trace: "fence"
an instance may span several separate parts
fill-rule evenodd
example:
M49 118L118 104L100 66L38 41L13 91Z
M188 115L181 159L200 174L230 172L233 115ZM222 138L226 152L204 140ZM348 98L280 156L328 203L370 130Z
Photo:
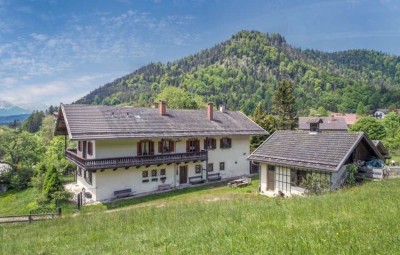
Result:
M30 223L36 221L48 220L56 218L61 216L62 212L60 207L59 209L58 207L57 212L53 213L30 214L22 215L7 215L1 216L0 214L0 224L7 223L13 223L26 222Z

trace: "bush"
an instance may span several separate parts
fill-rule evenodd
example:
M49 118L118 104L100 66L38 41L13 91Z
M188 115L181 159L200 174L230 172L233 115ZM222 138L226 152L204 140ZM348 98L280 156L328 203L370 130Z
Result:
M11 189L17 190L21 190L26 189L29 185L32 175L32 170L24 168L20 169L18 169L12 173L9 185Z
M318 175L314 173L310 173L312 174L307 174L303 181L302 181L301 185L305 190L305 194L312 194L319 195L328 191L329 191L330 186L330 182L326 177Z

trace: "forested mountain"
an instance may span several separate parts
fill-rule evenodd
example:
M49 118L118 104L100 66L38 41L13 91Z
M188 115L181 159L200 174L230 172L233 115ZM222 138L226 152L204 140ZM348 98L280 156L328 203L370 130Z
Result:
M240 31L228 40L211 48L176 61L165 64L157 63L152 63L95 90L76 102L87 104L105 104L109 105L122 104L141 106L149 106L157 94L165 87L170 85L180 87L192 94L200 95L204 100L220 104L226 104L228 109L240 109L249 115L261 100L266 111L271 111L271 100L277 81L282 78L293 80L295 85L296 107L299 115L305 115L312 109L322 106L327 110L345 112L355 112L360 102L368 109L387 107L393 104L397 105L400 99L400 58L379 52L367 50L352 50L332 53L328 53L312 50L303 50L293 47L286 42L284 37L278 34L265 34L254 31Z

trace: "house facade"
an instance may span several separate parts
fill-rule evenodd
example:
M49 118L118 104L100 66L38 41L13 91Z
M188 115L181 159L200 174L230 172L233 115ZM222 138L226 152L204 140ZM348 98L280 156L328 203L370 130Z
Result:
M77 165L77 183L89 197L96 201L102 201L114 198L121 192L126 192L130 195L149 193L160 190L234 177L249 174L249 163L246 159L249 154L249 139L251 135L265 135L266 131L253 122L242 113L227 111L223 108L219 111L214 111L213 105L209 104L207 110L167 110L166 103L162 102L153 108L140 108L120 106L105 106L61 105L58 116L55 135L64 135L76 142L76 149L66 149L66 157Z
M260 179L261 193L267 195L274 196L282 193L287 196L304 194L305 190L302 183L308 175L313 174L317 181L327 180L329 183L329 189L333 190L341 187L347 176L347 165L355 163L360 164L371 158L375 158L384 159L369 138L363 133L357 133L338 131L323 132L297 131L285 130L287 131L276 131L258 148L247 159L260 164Z

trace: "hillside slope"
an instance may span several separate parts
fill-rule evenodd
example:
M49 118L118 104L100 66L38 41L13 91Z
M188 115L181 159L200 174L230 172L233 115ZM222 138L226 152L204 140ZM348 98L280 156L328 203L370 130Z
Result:
M0 224L0 250L5 254L400 254L400 228L398 222L400 195L400 179L369 183L349 189L337 191L321 196L299 197L286 199L272 198L256 195L257 185L246 187L250 192L240 192L241 190L224 187L209 190L208 196L204 197L205 190L188 192L179 196L167 198L160 198L115 211L89 213L50 221L10 225ZM226 200L220 199L222 194L228 192L235 195L233 199ZM198 201L202 196L204 201Z
M76 103L93 104L119 104L123 103L140 106L146 106L150 105L155 96L166 86L170 85L183 88L191 93L201 95L205 101L210 101L218 104L225 103L229 109L241 109L247 114L251 113L259 101L263 102L265 109L270 110L270 102L278 79L282 76L294 80L296 88L296 106L299 114L307 114L310 108L316 108L320 106L332 111L355 112L360 101L370 109L381 107L387 107L398 102L400 98L399 86L400 82L400 58L374 51L364 50L354 50L332 53L328 53L312 50L303 50L290 46L280 34L265 34L254 31L240 31L228 40L208 49L174 62L165 64L157 63L152 63L95 90L81 99Z

